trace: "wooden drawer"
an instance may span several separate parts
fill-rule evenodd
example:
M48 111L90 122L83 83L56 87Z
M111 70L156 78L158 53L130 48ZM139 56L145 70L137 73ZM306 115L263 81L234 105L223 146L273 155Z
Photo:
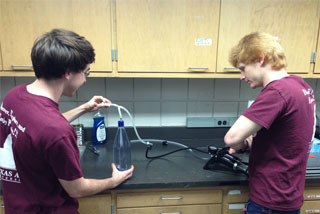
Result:
M117 214L193 214L197 213L202 214L221 214L221 205L219 204L212 204L210 205L198 205L180 206L160 207L137 208L131 208L119 209L117 210Z
M229 203L247 202L248 200L249 188L247 187L237 187L233 188L229 188L225 190L224 197L224 203L230 204Z
M246 202L244 203L237 203L227 204L223 205L223 214L240 214L242 209L245 208Z
M97 214L102 213L107 214L111 214L111 195L107 194L108 195L97 195L81 198L77 199L79 200L79 207L78 211L82 214L93 214L93 213Z
M0 196L0 214L4 214L4 203L3 198L4 197Z
M320 200L320 188L314 187L306 187L304 193L304 199L305 201L314 200Z
M144 192L122 193L117 193L117 208L136 207L157 206L176 205L199 204L218 203L222 203L222 190L194 190L186 191L180 190L182 191L174 191Z
M305 201L301 209L301 214L320 214L320 201Z

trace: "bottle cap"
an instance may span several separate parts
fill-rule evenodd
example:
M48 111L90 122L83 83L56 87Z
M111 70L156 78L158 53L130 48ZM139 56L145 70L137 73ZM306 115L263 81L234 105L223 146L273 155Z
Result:
M102 117L103 117L100 111L100 109L98 109L98 110L94 116L95 118Z
M118 127L124 127L124 121L123 120L119 120L118 123Z

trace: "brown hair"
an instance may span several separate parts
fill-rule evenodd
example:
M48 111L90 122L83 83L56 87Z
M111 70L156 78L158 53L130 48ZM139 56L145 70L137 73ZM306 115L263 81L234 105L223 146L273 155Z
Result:
M47 33L46 33L36 40L32 49L31 56L34 71L37 78L43 78L47 80L59 78L64 75L68 68L71 72L79 72L85 69L87 65L93 63L95 59L95 55L94 50L91 44L83 37L71 31L62 29L54 29Z
M278 38L266 33L257 32L244 36L236 46L232 48L229 57L229 61L234 67L238 67L240 63L248 64L258 62L264 57L264 63L271 65L272 69L276 70L280 70L286 68L287 64L285 54L283 49L279 42Z

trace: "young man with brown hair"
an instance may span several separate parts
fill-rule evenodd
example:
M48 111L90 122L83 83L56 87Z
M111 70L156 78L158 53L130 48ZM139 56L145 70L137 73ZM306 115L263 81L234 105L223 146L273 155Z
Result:
M0 110L0 167L4 202L6 214L29 213L64 213L73 214L78 213L78 197L92 195L107 189L113 188L132 176L133 166L128 170L120 173L112 163L113 174L111 178L101 179L84 179L80 165L79 152L77 145L76 134L70 122L85 113L95 111L100 108L99 103L111 103L108 99L101 96L95 96L88 102L64 114L60 114L58 102L61 96L73 96L80 86L86 82L86 78L89 74L90 64L94 62L95 55L93 47L85 38L71 31L60 29L55 29L39 37L33 46L31 55L33 66L37 79L31 84L18 86L10 90L2 102Z

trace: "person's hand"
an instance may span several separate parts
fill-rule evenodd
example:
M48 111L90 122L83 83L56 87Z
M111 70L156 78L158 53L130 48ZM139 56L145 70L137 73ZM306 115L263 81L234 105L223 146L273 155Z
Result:
M113 171L112 176L113 184L113 188L117 186L129 178L132 177L134 169L134 167L135 166L131 165L130 169L123 171L119 171L116 167L114 163L112 163L111 166Z
M233 154L237 153L237 150L230 148L229 150L229 154Z
M84 104L84 106L86 110L86 112L92 112L98 110L100 108L106 108L109 106L100 106L97 104L103 103L107 103L111 104L112 102L106 98L105 98L102 96L94 96L94 97L90 99L87 103Z

